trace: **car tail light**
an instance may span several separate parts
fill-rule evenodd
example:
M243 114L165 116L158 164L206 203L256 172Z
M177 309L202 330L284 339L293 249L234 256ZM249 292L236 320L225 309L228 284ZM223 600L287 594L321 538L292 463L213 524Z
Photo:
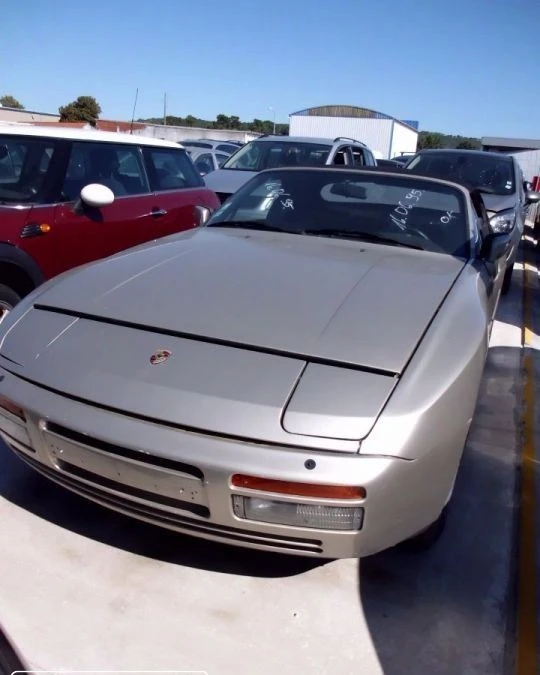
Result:
M231 478L231 486L240 488L298 496L325 499L333 499L337 500L346 499L352 499L357 500L366 498L366 491L364 487L358 486L346 486L284 481L241 474L234 474Z
M23 409L19 406L8 399L0 395L0 408L2 408L23 421L26 422L26 417Z
M233 495L233 511L236 517L249 520L296 527L328 530L351 531L361 530L365 510L361 507L330 506L319 504L307 504Z

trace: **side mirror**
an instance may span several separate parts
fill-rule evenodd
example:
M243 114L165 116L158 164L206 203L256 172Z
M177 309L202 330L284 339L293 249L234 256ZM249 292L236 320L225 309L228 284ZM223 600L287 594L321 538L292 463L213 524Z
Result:
M196 226L202 226L208 221L212 214L212 211L208 208L203 206L197 205L194 210L195 210L195 216Z
M540 202L540 192L537 192L529 190L525 192L525 203L527 204L531 204Z
M483 243L482 249L480 253L480 257L488 262L494 263L506 254L510 246L511 240L511 233L501 233L495 232L486 236Z
M100 208L112 204L115 198L112 190L106 186L98 183L87 184L81 191L80 200L86 205L91 207Z

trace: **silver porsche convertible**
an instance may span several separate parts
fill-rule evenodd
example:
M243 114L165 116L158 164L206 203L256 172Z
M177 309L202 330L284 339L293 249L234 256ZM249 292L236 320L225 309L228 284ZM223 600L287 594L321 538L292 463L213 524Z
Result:
M186 534L247 547L325 558L362 557L408 540L429 543L441 532L474 409L502 282L509 235L492 232L481 195L462 185L394 169L288 168L258 173L199 227L74 270L48 282L25 298L0 324L0 428L3 439L18 456L53 481L110 508Z

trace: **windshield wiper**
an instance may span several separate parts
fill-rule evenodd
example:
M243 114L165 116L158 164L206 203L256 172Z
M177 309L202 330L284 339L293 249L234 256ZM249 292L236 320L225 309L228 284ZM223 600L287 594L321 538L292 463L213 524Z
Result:
M321 229L310 229L302 231L304 234L340 238L349 238L359 240L386 244L396 246L404 247L419 250L425 250L423 247L416 245L399 241L394 239L370 233L352 230L327 229L323 228Z
M220 221L212 223L208 223L206 227L214 227L255 229L257 230L279 232L285 232L293 234L298 234L301 232L296 232L285 228L281 228L267 223L265 221L253 220L243 220L241 221Z

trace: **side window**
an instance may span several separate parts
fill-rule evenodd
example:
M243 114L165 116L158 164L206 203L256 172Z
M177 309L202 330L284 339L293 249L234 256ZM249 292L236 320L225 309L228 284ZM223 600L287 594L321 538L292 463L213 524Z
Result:
M205 153L196 158L194 162L196 168L200 175L205 175L213 170L213 166L212 155L209 153Z
M148 182L145 174L139 149L136 145L84 142L74 142L72 146L70 156L62 190L62 198L69 202L78 199L81 189L89 183L100 183L110 188L116 197L144 194L149 192Z
M366 164L370 166L375 166L377 165L377 161L376 161L374 156L371 151L367 150L363 150L366 160Z
M44 192L46 188L46 180L51 177L50 166L56 143L51 139L43 139L32 137L24 137L16 138L0 137L0 187L10 191L9 200L34 201L35 202L45 197Z
M353 165L355 167L362 167L368 165L363 149L358 147L352 147Z
M174 190L204 186L204 182L186 152L180 148L159 148L145 147L144 153L151 185L153 191Z
M227 144L221 144L216 146L216 150L219 151L225 152L231 154L236 151L238 147L233 145Z
M229 155L224 155L219 153L215 153L217 154L215 155L218 166L219 167L221 167L228 158Z
M335 154L333 160L333 164L339 166L348 165L350 164L348 151L349 149L346 145L338 149Z

